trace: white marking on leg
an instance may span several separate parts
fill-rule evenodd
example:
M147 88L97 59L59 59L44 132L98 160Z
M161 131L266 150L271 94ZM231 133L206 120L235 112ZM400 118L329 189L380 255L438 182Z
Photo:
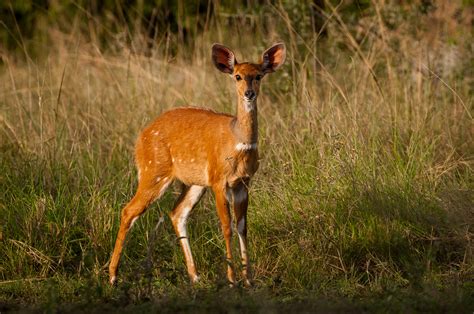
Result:
M241 259L245 261L247 257L247 252L246 245L244 241L243 236L239 233L238 232L239 241L241 252Z
M178 235L180 239L181 245L184 253L188 271L190 277L193 282L197 282L199 278L196 274L196 271L188 238L186 225L187 223L187 219L195 203L199 200L205 189L204 187L200 186L191 186L187 192L186 196L183 202L185 202L177 219L178 219L176 226Z
M184 207L181 212L180 216L178 217L178 221L177 226L178 232L180 237L187 237L187 227L186 229L187 219L189 214L191 210L191 207Z
M245 262L247 261L247 251L246 244L244 240L244 236L243 235L246 224L246 222L245 218L240 219L238 222L237 228L238 234L242 261Z
M180 237L187 237L187 232L186 227L187 219L194 205L200 198L204 191L204 187L195 185L190 187L188 192L187 192L185 201L187 202L186 207L183 208L178 218L178 222L177 227Z
M192 187L191 185L189 192L188 190L189 195L189 199L192 204L194 205L199 199L204 192L205 188L201 186L193 185Z
M130 225L129 229L132 228L132 227L136 221L139 217L139 216L135 217L134 217L131 222Z
M164 184L159 192L158 197L156 198L160 198L166 190L170 184L171 184L172 180L168 180L168 177L165 177L163 180Z

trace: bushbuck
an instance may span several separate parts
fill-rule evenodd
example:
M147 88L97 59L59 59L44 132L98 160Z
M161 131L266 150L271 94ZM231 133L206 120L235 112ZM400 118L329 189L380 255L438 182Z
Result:
M175 179L183 183L183 191L169 215L183 251L189 276L193 283L199 280L189 243L186 225L188 216L205 191L209 187L213 190L226 248L227 270L227 278L231 285L236 285L236 280L232 264L232 253L231 246L232 228L230 207L234 213L239 240L242 263L242 278L245 285L251 285L250 267L247 246L247 223L248 191L250 180L258 168L258 136L257 103L261 81L265 75L276 71L285 61L286 51L284 43L277 43L264 52L259 63L237 62L235 55L230 49L220 44L213 44L212 49L212 60L217 69L230 75L236 84L237 94L237 107L235 116L206 109L189 107L173 109L162 114L142 131L136 143L135 156L138 173L138 188L133 198L122 210L119 230L109 266L110 283L114 284L117 279L117 269L126 234L139 216L144 213L148 205L160 197Z

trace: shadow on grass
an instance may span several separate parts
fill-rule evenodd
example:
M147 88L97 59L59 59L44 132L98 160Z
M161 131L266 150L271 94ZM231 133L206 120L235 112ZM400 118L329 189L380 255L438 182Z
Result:
M15 291L25 292L25 288L17 284L1 287L0 312L43 312L52 313L56 312L79 313L128 312L139 313L148 312L171 313L258 313L299 313L358 312L442 312L471 313L474 309L474 285L468 283L439 290L431 286L416 289L406 288L376 292L362 291L357 296L347 297L335 291L322 295L306 291L283 292L271 290L264 286L258 286L252 289L246 289L239 287L231 288L221 285L194 287L185 285L181 287L164 284L160 282L146 283L123 283L113 288L101 281L92 280L79 282L69 279L68 281L53 279L30 286L31 292L41 295L40 304L30 303L27 296L16 295Z

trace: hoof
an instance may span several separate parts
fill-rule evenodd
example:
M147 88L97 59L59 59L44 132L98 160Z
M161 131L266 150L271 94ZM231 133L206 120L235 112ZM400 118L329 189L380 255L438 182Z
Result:
M112 286L116 285L117 279L117 277L115 276L111 276L109 280L110 285L112 285Z
M253 287L253 283L248 279L244 279L244 286L248 288L249 288Z
M191 280L192 284L196 284L200 282L200 277L197 275L196 275L192 277Z

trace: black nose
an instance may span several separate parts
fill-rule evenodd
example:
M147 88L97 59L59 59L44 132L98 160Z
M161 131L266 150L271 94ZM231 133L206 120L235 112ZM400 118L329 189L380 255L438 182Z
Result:
M254 91L252 90L246 90L244 94L246 98L251 99L252 99L256 96Z

